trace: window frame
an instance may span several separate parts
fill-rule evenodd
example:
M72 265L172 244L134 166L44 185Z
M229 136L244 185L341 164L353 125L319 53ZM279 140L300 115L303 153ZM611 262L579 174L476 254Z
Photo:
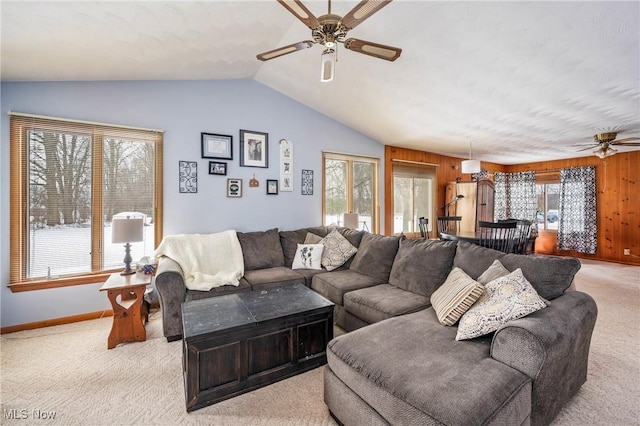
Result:
M542 224L538 223L538 230L544 232L557 233L559 229L555 228L548 228L547 214L548 210L547 201L547 185L560 185L560 176L559 172L550 172L546 173L542 172L536 172L536 186L540 185L543 187L544 205L544 211L542 212L544 220ZM556 220L559 221L559 218ZM536 220L537 223L537 217Z
M102 227L91 226L91 272L65 275L55 279L27 278L26 269L28 260L26 238L30 232L27 214L29 210L29 132L36 127L61 132L75 133L80 130L91 135L91 224L102 223L103 207L103 157L104 139L115 138L119 134L130 132L135 140L135 133L149 135L153 134L155 172L153 218L154 222L154 247L162 240L163 173L163 131L100 123L9 112L10 119L10 278L8 286L12 292L19 292L103 282L112 273L119 269L103 269L102 249L104 240Z
M379 233L380 225L379 201L380 179L379 175L380 171L380 159L378 158L361 155L340 153L327 151L322 151L322 222L325 227L326 225L326 160L346 161L347 165L347 169L346 184L348 189L347 194L347 212L353 211L353 162L371 163L373 167L372 214L371 233Z
M391 226L392 235L401 235L405 232L395 233L395 195L396 191L395 182L396 177L412 178L412 205L415 207L415 179L426 179L431 181L431 185L430 189L431 195L429 202L430 208L427 216L428 222L427 228L430 233L434 231L436 198L437 186L437 168L429 165L397 164L392 163L391 180L392 195L391 204L391 214L393 222ZM410 238L421 238L418 222L418 220L414 221L412 216L414 231L407 231L406 235ZM411 211L416 211L414 207Z

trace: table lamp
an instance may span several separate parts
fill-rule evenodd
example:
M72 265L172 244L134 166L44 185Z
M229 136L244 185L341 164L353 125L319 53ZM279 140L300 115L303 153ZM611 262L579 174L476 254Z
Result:
M357 213L344 213L343 217L344 223L344 227L347 228L354 229L358 229L359 221L359 214Z
M125 256L124 258L125 268L119 275L127 275L134 274L136 271L131 269L132 258L130 252L130 243L143 241L143 218L132 218L128 216L125 218L118 218L114 217L112 221L112 243L116 244L121 243L125 243Z

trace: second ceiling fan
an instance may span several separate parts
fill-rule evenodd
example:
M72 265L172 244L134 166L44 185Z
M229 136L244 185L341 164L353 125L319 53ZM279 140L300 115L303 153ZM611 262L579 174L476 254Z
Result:
M266 61L287 54L306 49L316 44L320 44L324 46L321 62L321 81L325 82L333 80L335 72L336 53L338 43L343 44L346 49L389 61L394 61L400 56L402 49L353 38L347 38L347 33L372 15L391 2L393 0L363 0L343 17L331 13L331 0L328 0L328 13L316 18L305 6L300 0L276 0L281 4L309 28L312 32L313 40L307 40L295 43L256 55L259 60Z

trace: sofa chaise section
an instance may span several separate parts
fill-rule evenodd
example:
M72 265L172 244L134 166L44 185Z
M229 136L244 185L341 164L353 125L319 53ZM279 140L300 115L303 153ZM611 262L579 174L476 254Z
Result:
M526 375L490 357L491 339L486 337L469 342L455 341L456 329L439 325L432 307L418 312L389 319L335 338L328 346L328 364L324 375L331 376L325 383L325 398L331 412L344 424L363 424L363 418L380 416L387 424L416 425L485 425L489 424L514 425L526 424L531 408L531 379ZM361 401L347 405L341 400L341 396L353 392ZM351 418L351 410L367 412L365 417Z

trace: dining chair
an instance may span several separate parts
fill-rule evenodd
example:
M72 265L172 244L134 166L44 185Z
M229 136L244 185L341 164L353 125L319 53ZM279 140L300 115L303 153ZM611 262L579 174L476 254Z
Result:
M516 230L514 238L514 243L512 249L512 253L521 254L527 254L527 245L528 245L533 225L533 221L524 219L503 219L498 221L499 223L510 222L516 222Z
M437 219L438 234L444 233L457 232L459 231L459 225L462 219L462 216L438 216Z
M421 216L418 220L419 227L421 236L421 238L425 239L429 239L428 220L428 218L422 217Z
M479 245L506 253L511 253L515 242L515 236L517 224L517 221L490 222L478 221L479 231Z

